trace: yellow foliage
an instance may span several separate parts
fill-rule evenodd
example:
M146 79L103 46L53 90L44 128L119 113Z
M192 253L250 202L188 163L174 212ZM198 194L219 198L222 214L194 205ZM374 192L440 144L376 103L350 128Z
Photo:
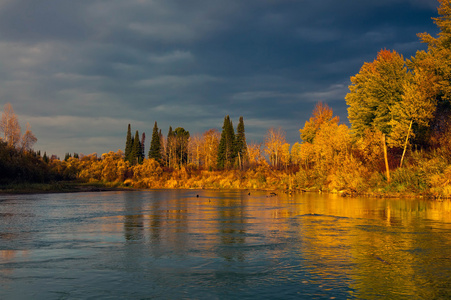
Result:
M365 164L368 168L372 168L374 170L381 170L384 165L384 161L382 139L382 133L379 131L375 132L367 129L362 137L356 141L356 149L361 159Z
M120 150L116 153L109 151L111 152L102 154L102 160L98 162L100 164L99 168L102 168L101 175L101 180L108 182L116 182L114 181L122 182L124 181L126 169L126 165L124 161L123 154Z
M132 167L133 175L133 179L138 181L139 180L146 178L158 178L163 172L158 162L151 158L152 159L144 159L142 164L138 164Z

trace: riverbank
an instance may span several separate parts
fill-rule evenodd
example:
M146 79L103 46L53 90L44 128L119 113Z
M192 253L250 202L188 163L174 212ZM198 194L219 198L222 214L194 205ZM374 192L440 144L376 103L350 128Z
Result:
M187 189L210 190L240 190L252 192L253 191L267 191L269 196L275 196L279 194L315 193L335 194L341 197L352 197L383 198L413 199L418 198L437 200L447 200L451 198L447 197L442 197L429 194L423 194L392 192L385 191L363 192L357 192L351 189L335 190L321 190L314 188L291 189L281 188L235 188L211 187L197 187L199 186L188 187L185 185L178 187L169 187L151 188L127 186L117 183L92 182L87 183L76 181L60 181L62 182L42 183L19 183L0 185L0 194L38 194L92 192L115 191L130 191L155 189L182 190Z
M65 193L88 192L115 191L130 190L134 189L118 185L113 185L101 183L84 183L69 181L61 181L63 182L43 183L15 183L0 185L0 194L30 194L53 193Z

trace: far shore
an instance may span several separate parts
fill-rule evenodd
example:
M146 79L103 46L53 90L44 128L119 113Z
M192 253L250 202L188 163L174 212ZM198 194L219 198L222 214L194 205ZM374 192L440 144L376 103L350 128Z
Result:
M63 182L43 183L20 183L0 185L0 195L29 194L71 193L94 192L119 191L157 190L158 188L136 188L118 184L114 185L97 182L93 183L87 183L72 181L61 181ZM283 189L252 189L247 188L243 189L233 189L231 190L254 191L264 191L268 192L270 196L275 196L279 194L312 193L336 194L342 197L359 197L376 198L407 199L420 198L439 201L450 200L450 198L442 197L435 197L431 195L408 193L371 192L365 193L356 193L348 190L334 191L323 191L312 188L310 189L289 190ZM203 188L196 187L192 188L160 188L162 190L191 190L230 190L232 189L214 188Z
M67 182L41 183L18 183L14 184L0 185L0 195L11 194L35 194L58 193L66 193L89 192L117 191L122 191L133 190L133 188L126 187L122 186L110 186L98 183L86 183L72 182Z

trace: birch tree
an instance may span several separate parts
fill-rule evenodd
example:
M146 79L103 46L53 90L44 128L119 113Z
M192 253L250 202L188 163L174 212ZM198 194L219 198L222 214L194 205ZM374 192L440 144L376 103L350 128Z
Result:
M265 152L268 156L271 166L278 168L282 162L282 157L284 153L283 149L283 145L286 144L285 132L280 128L278 129L270 128L266 134L265 143Z
M25 151L29 151L32 150L33 145L37 142L37 139L33 133L32 133L30 124L27 121L27 129L25 133L22 138L21 143L21 149Z
M11 104L6 102L3 112L0 124L0 130L3 132L4 140L9 146L15 147L19 146L21 139L21 128L19 124L18 119L15 113Z

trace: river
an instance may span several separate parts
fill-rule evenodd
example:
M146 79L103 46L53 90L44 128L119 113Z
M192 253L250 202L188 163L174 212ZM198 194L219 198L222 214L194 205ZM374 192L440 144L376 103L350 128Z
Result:
M451 202L359 198L343 198L333 195L311 193L273 196L265 192L184 190L141 191L22 195L0 195L0 299L363 299L451 299Z

